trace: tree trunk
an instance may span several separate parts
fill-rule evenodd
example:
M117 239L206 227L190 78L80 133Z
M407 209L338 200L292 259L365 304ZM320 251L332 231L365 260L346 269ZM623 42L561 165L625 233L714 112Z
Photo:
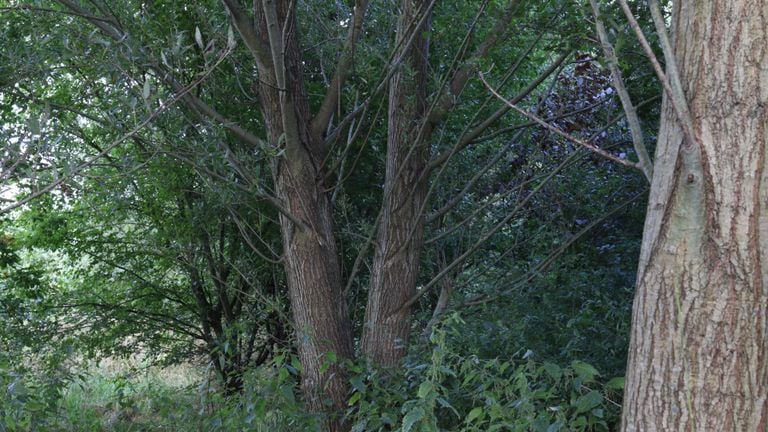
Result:
M389 84L387 153L382 217L379 224L362 339L362 352L376 364L384 366L396 365L406 352L411 330L410 308L403 308L404 304L415 294L424 229L424 207L428 184L425 172L429 156L429 130L422 128L426 107L426 88L428 41L424 31L429 28L429 16L416 31L415 39L405 54L403 62L394 73ZM425 15L428 1L418 0L402 0L395 45L406 44L414 25Z
M768 2L764 0L730 0L686 1L675 1L672 19L672 38L683 87L692 116L695 142L686 142L671 103L665 95L655 168L638 273L638 286L634 306L622 428L626 431L765 431L768 427L768 285L768 175L765 156L768 145L766 104L768 97Z
M288 2L275 2L264 0L264 7L256 7L256 28L263 45L272 48L272 65L259 64L259 96L270 143L282 152L274 161L273 172L276 195L291 217L281 212L280 223L283 245L283 257L299 356L302 366L302 387L309 409L315 411L328 411L328 400L334 413L342 413L346 407L348 383L342 369L335 364L322 373L322 365L328 361L326 354L333 351L340 359L353 357L350 324L343 295L338 254L333 226L332 204L322 182L324 177L320 171L325 152L321 140L310 133L310 114L302 78L301 61L295 35L286 39L284 48L278 44L283 42L269 34L270 29L278 29L277 38L283 38L280 29L295 28L295 23L287 25L287 12ZM343 425L336 419L330 421L329 430L344 430Z

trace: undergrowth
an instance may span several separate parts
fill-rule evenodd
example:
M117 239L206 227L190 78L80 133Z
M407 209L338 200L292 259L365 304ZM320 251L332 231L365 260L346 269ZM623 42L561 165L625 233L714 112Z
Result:
M433 334L430 345L424 352L411 354L405 368L395 370L379 370L362 363L346 363L351 386L348 408L344 415L352 431L397 431L402 432L469 431L607 431L615 429L620 413L619 400L623 379L606 380L589 364L577 361L565 366L535 361L527 354L505 359L486 359L464 354L448 343L450 333L461 329L461 320L455 317ZM8 362L0 362L0 383L3 393L0 402L0 432L13 431L322 431L322 416L305 410L298 392L298 377L301 367L294 355L284 354L275 357L269 365L250 371L245 378L246 388L238 398L224 398L201 366L181 365L162 369L143 366L129 360L102 362L79 371L54 377L29 370L13 370Z

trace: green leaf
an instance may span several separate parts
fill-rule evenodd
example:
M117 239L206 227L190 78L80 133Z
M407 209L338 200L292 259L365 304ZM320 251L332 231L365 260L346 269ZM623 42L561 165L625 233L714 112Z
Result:
M36 135L40 135L41 133L41 129L40 122L37 116L35 116L31 115L29 118L27 123L31 133Z
M623 390L625 386L625 377L616 377L608 381L605 385L606 388L614 390Z
M571 363L571 366L579 377L580 377L586 382L593 381L594 377L600 375L598 371L594 367L587 363L580 361L576 360Z
M563 426L563 422L562 421L558 421L552 424L548 427L546 432L557 432L561 430Z
M424 381L419 387L417 394L418 397L422 399L426 398L431 392L434 387L431 381Z
M469 412L465 421L466 423L470 423L474 420L480 417L484 414L484 411L482 407L476 407Z
M201 50L204 50L205 45L204 45L201 32L198 26L195 29L195 33L194 37L197 44Z
M414 425L424 417L425 413L422 407L416 406L406 414L403 419L403 425L401 429L402 432L407 432L411 431Z
M602 403L603 399L602 395L598 392L593 390L586 394L580 397L575 401L573 405L576 409L576 413L582 413L587 412L593 408L597 407Z
M143 88L142 93L142 98L144 99L148 99L150 95L151 91L151 86L150 79L148 78L146 79L145 79Z
M570 424L571 428L575 428L573 427L579 428L583 427L587 425L587 419L583 416L579 416Z
M236 47L236 42L231 24L228 28L227 37L227 45L228 49L232 49Z
M301 372L303 369L302 365L298 357L294 356L293 356L291 360L291 365L296 371Z
M366 386L360 376L355 376L350 379L350 382L356 391L360 392L364 392L366 390Z
M543 367L547 374L552 378L556 380L560 379L562 375L562 369L557 364L547 362L543 364Z

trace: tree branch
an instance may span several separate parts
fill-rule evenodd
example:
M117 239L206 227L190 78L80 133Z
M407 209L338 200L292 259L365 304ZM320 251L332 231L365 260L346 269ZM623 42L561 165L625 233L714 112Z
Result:
M512 107L504 105L496 111L477 126L466 131L457 142L455 146L448 151L438 154L429 164L427 171L431 171L445 163L455 154L459 152L472 143L477 137L509 111ZM510 103L515 104L525 98L559 67L563 63L570 53L570 52L562 54L546 69L524 89L511 99Z
M258 36L254 27L253 20L239 4L237 0L221 0L225 7L231 15L234 25L253 57L258 64L262 65L264 70L269 70L273 69L273 65L270 53L268 47L264 45Z
M620 158L592 144L564 132L541 119L537 116L518 107L510 101L508 101L489 85L481 73L480 78L489 90L498 98L514 110L549 130L596 153L604 157L620 164L642 170L639 164Z
M321 137L323 131L327 128L340 96L341 89L350 72L353 63L355 50L359 36L362 31L363 23L368 4L368 0L356 0L353 10L353 15L348 35L343 47L334 75L328 88L322 103L311 123L311 132L314 137Z
M618 61L613 47L609 40L602 18L597 0L590 0L595 19L596 30L613 79L613 85L617 92L624 109L632 138L634 148L638 158L640 167L649 183L651 182L653 174L653 166L646 147L644 141L643 133L637 113L630 96L624 84L624 81L618 66Z

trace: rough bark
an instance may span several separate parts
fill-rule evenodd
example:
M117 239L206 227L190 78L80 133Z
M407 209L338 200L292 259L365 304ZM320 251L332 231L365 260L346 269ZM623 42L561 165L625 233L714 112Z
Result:
M333 352L340 358L352 358L351 328L343 296L339 262L333 227L332 205L322 181L324 177L319 171L324 155L322 142L310 133L310 118L306 92L302 81L301 64L294 30L296 24L285 21L294 19L287 11L290 2L276 2L265 0L262 7L256 7L255 27L260 44L272 48L272 66L265 62L259 64L260 87L259 96L270 143L280 149L282 155L275 158L273 170L275 193L292 217L281 214L280 221L284 264L300 360L302 364L302 386L309 408L314 411L327 411L323 399L328 399L337 414L346 408L347 388L346 376L341 368L333 366L323 373L321 366L327 361L326 353ZM343 426L332 420L328 430L342 430ZM268 33L277 29L279 41ZM288 37L284 38L282 29L289 29Z
M634 307L622 429L626 431L762 431L768 428L768 238L768 176L765 157L768 146L766 103L768 96L768 34L768 3L764 0L738 0L682 1L675 2L672 19L672 38L683 87L690 110L696 142L686 142L674 111L665 96L653 181L638 272L638 286Z
M411 332L410 308L401 308L415 293L423 242L424 220L423 210L428 185L425 173L429 157L428 130L422 127L426 109L426 88L428 40L423 31L429 28L430 19L425 19L421 29L416 30L415 38L398 70L393 73L389 84L387 153L382 214L377 234L371 280L362 339L362 352L377 365L386 366L396 365L405 353ZM410 37L413 26L427 10L427 0L404 0L401 4L401 13L398 21L396 44L405 44L405 39Z

